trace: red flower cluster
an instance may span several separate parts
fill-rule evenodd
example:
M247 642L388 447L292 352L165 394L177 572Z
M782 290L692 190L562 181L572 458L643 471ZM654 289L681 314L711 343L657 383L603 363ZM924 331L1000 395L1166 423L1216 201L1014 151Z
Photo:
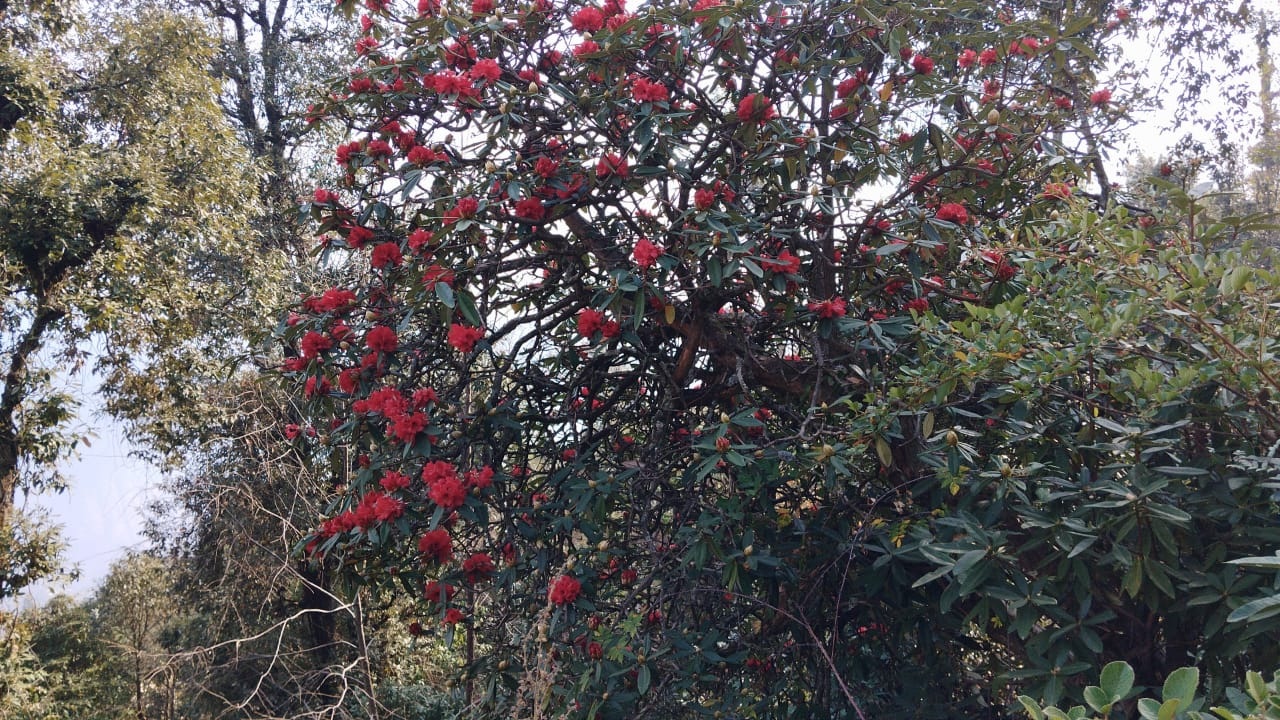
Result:
M404 511L404 502L378 491L371 491L363 496L355 509L346 512L334 519L335 523L343 530L357 529L366 530L379 522L386 522L399 517Z
M332 339L327 335L314 331L308 331L303 337L300 343L302 358L305 360L310 360L316 358L321 353L332 348L334 343Z
M396 333L389 327L378 325L371 329L367 334L365 340L366 347L373 351L377 352L390 353L395 351L398 346L398 339Z
M447 225L452 224L461 219L473 217L477 212L479 208L479 201L472 197L463 197L456 203L454 207L446 211L441 221Z
M587 33L596 32L604 27L605 19L604 15L600 9L593 7L586 7L574 13L571 19L572 27L580 32Z
M453 510L459 507L465 502L467 490L459 478L455 467L445 461L434 461L425 465L422 472L422 478L428 489L428 497L437 505L446 510Z
M714 204L716 197L713 189L704 187L697 190L694 194L695 207L700 210L707 210Z
M943 203L938 209L935 216L937 220L955 223L958 225L963 225L968 223L969 217L967 209L962 204L956 203Z
M637 242L633 251L633 257L640 268L647 269L653 266L664 252L663 248L655 244L646 238L641 238Z
M546 210L539 198L529 197L517 202L514 207L514 213L519 218L535 222L540 222L546 217Z
M435 580L431 580L424 584L424 597L429 603L441 604L449 602L456 594L457 588L451 584L441 583Z
M1044 198L1064 200L1070 198L1072 194L1072 190L1070 185L1064 182L1049 182L1044 185L1044 189L1040 196Z
M548 598L551 603L558 605L567 605L576 601L581 596L581 583L574 577L567 575L561 575L552 582L548 591Z
M620 332L620 325L615 321L606 320L604 313L591 308L584 308L579 314L577 320L577 332L584 337L589 338L598 332L605 338L616 337Z
M494 82L501 78L502 69L495 60L489 58L485 58L477 61L475 65L467 72L473 80L482 85Z
M379 485L388 493L397 491L407 489L411 483L411 478L407 475L394 471L387 471L379 481Z
M910 311L914 311L921 314L928 312L930 309L929 301L923 297L918 297L912 299L905 303L904 308Z
M740 101L737 110L737 118L744 123L762 123L777 117L777 113L770 98L760 93L750 93Z
M608 153L598 161L596 168L596 174L599 179L607 179L615 176L625 180L630 174L628 162L626 158L615 153Z
M847 311L846 303L844 299L837 296L830 299L818 302L811 301L807 305L808 309L818 315L819 318L828 319L845 316Z
M465 353L470 353L484 336L484 329L455 323L450 328L448 335L448 343L459 351Z
M632 91L634 99L639 102L667 102L670 96L667 88L660 83L651 81L644 78L637 78L632 84Z
M788 250L783 250L773 259L765 258L761 263L762 268L773 272L789 274L798 274L801 266L801 261L799 257L794 255Z
M452 540L447 530L443 528L437 528L424 534L418 541L418 549L423 556L441 564L449 562L452 557Z
M355 303L356 296L353 291L337 288L329 288L321 296L305 299L302 306L309 312L316 313L338 312L348 309Z
M469 584L477 584L489 578L495 571L495 563L487 553L475 553L462 562L462 569Z

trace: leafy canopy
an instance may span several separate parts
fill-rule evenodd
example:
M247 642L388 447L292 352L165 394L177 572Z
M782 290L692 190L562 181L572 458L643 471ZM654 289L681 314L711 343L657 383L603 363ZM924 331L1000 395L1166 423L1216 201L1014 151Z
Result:
M303 544L313 563L342 559L359 585L418 598L425 625L466 634L463 686L476 707L500 717L957 716L1002 703L1001 684L1038 687L1053 702L1078 674L1114 658L1147 658L1137 672L1155 678L1205 649L1275 660L1261 636L1273 626L1226 626L1228 607L1257 586L1221 563L1274 542L1271 451L1257 439L1277 425L1265 393L1277 378L1266 322L1275 278L1213 248L1228 226L1181 228L1181 216L1120 210L1107 184L1091 199L1086 180L1102 173L1098 145L1121 116L1112 88L1093 82L1100 44L1122 24L1087 12L1053 19L1025 7L959 2L940 9L881 2L621 4L446 5L424 0L417 8L371 1L355 68L324 110L352 133L335 152L346 181L316 193L309 209L322 230L321 261L364 269L358 281L306 299L278 330L290 349L284 368L310 403L316 425L295 439L336 472L331 516Z

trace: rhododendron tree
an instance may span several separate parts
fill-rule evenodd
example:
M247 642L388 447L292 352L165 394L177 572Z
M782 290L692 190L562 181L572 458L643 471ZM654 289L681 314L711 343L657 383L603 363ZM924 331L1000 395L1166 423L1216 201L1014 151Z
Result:
M1097 142L1119 115L1089 100L1097 46L1110 30L1091 15L1048 21L1031 12L960 1L943 10L872 1L803 3L698 0L694 6L536 3L369 3L360 63L322 110L352 133L335 155L347 178L311 203L325 261L368 265L357 286L304 302L280 335L302 351L286 365L327 434L303 441L342 447L331 518L303 542L309 559L340 555L362 583L412 597L444 636L468 635L460 682L476 712L497 717L859 716L923 704L952 716L999 702L999 679L1062 689L1064 677L1133 649L1132 629L1087 634L1131 609L1119 595L1071 595L1071 574L1135 560L1124 536L1100 540L1123 513L1080 491L1054 513L1083 515L1062 528L1044 518L1061 476L1122 485L1126 477L1094 456L1132 457L1130 449L1087 450L1051 439L1146 425L1162 443L1173 420L1115 393L1129 357L1076 332L1097 353L1051 357L1064 305L1030 313L1025 327L1005 327L1040 294L1084 304L1078 313L1109 312L1111 290L1078 286L1097 241L1098 214L1073 187L1094 177ZM1163 518L1166 550L1189 529L1180 513L1144 504L1159 487L1125 500ZM1129 217L1104 205L1107 226L1149 249ZM1132 604L1160 602L1141 578L1125 580ZM1236 384L1244 398L1262 374Z

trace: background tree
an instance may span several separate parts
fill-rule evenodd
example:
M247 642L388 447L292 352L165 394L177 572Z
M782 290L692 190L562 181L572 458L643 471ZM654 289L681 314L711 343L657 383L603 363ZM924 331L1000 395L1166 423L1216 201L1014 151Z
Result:
M76 402L56 390L56 368L78 365L88 339L102 341L97 365L108 388L127 392L148 387L140 378L170 362L202 355L193 330L220 304L235 301L235 291L220 285L238 252L241 201L253 191L240 171L247 168L216 106L206 68L212 47L199 25L170 15L150 14L142 21L107 18L96 28L81 29L71 46L46 45L26 60L42 70L35 85L48 101L42 112L25 114L5 133L7 160L0 172L5 204L0 209L0 275L5 287L0 315L0 357L4 369L0 394L0 524L8 528L16 492L55 485L53 464L76 446L77 438L66 430ZM134 411L146 410L145 393L138 393Z

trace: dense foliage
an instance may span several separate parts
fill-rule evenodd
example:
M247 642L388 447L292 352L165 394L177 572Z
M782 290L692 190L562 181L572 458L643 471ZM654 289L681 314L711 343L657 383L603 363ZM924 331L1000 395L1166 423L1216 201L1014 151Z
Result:
M182 397L183 384L168 379L199 366L215 346L226 347L228 338L206 333L225 311L247 299L238 289L246 259L238 252L246 199L252 198L248 164L219 113L208 70L212 47L198 22L158 11L138 20L108 15L60 36L61 22L36 23L41 2L31 12L0 16L0 86L7 109L0 135L7 157L0 170L0 428L0 551L8 554L16 493L60 486L55 467L82 439L71 427L80 400L62 389L66 373L86 361L89 343L97 341L95 360L107 394L116 400L123 416L164 424L152 414L160 396Z
M1098 48L1126 17L1059 16L969 2L934 10L881 2L712 3L673 7L536 3L513 10L479 0L469 8L371 3L357 48L362 62L325 110L354 134L336 153L347 180L314 196L326 262L368 262L363 280L307 298L280 331L295 353L285 363L317 417L296 439L324 458L341 457L332 514L304 544L309 558L341 557L361 583L419 599L423 624L465 634L464 689L477 712L505 716L945 717L1003 712L1008 682L1056 698L1083 691L1073 678L1122 657L1149 683L1190 660L1207 662L1221 681L1248 663L1275 664L1275 619L1226 620L1265 580L1222 564L1275 546L1275 341L1271 333L1275 279L1244 250L1220 251L1259 223L1251 217L1207 227L1193 199L1165 184L1165 208L1117 198L1100 166L1099 143L1120 113L1113 90L1093 81Z

